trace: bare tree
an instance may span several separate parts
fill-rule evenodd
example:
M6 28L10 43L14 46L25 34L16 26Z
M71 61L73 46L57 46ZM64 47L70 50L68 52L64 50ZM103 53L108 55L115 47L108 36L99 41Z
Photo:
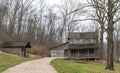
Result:
M15 28L17 16L17 13L19 9L18 8L18 1L16 1L14 5L15 7L14 6L13 10L9 10L10 13L8 13L9 17L8 15L9 19L9 20L8 33L11 38L13 36L15 32Z
M88 4L90 5L87 5L91 7L91 5L95 13L91 14L88 15L90 15L90 19L95 21L99 23L100 25L100 51L99 56L100 54L100 59L103 59L103 53L104 55L103 51L104 53L103 48L103 35L105 31L105 27L104 27L106 24L106 15L105 11L103 11L105 8L105 3L104 5L105 1L106 0L101 1L97 0L88 0ZM103 3L103 4L102 5L102 3ZM101 55L101 53L102 53L102 54Z
M30 6L33 1L34 0L24 0L26 1L20 0L22 1L18 1L19 5L19 9L18 16L19 14L18 19L18 27L17 30L18 28L17 33L18 39L21 31L22 21L24 15L28 10Z
M81 4L79 0L75 1L77 0L71 0L73 1L67 0L65 0L63 4L60 8L60 12L62 17L62 24L60 32L61 42L62 44L63 40L63 37L67 37L69 32L71 32L75 29L73 28L78 24L76 23L80 20L78 20L80 16L86 12L84 9L83 5ZM64 35L66 36L63 36Z
M91 0L91 6L93 6L94 7L96 11L99 11L97 12L96 13L98 18L97 19L94 17L96 19L92 19L97 21L101 20L102 21L102 25L104 29L104 25L107 24L106 27L107 25L107 30L106 28L107 34L107 64L106 69L108 69L113 70L114 68L114 59L113 54L114 46L113 41L114 43L113 38L114 24L120 20L120 16L119 18L118 13L120 10L120 1L118 0ZM101 15L100 19L98 16L99 13L99 17ZM117 15L118 18L116 18ZM99 23L100 25L100 22Z
M115 57L114 55L116 61L118 62L120 57L119 54L120 53L119 48L119 41L120 37L119 39L120 35L120 26L119 22L117 22L114 27L115 28L114 35L114 42L115 40L114 45L115 45L114 49L114 53Z
M0 33L2 31L4 24L3 25L4 17L7 11L7 7L1 4L0 7Z
M39 0L38 6L39 4L39 9L37 15L38 15L37 20L37 27L38 25L37 31L37 35L36 33L37 37L36 35L39 46L40 45L44 44L45 38L46 40L45 34L46 30L45 32L45 26L43 26L44 24L44 14L46 11L46 7L47 9L46 4L44 1L45 0Z

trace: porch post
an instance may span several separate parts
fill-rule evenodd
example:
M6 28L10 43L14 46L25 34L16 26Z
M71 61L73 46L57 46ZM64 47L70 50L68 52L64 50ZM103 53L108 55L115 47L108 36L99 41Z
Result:
M78 60L79 58L79 50L77 51L78 55Z
M68 53L69 59L71 56L71 50L69 48Z
M26 57L26 47L24 47L24 57Z
M88 57L90 57L90 53L88 49Z
M88 49L88 57L87 55L88 59L89 61L90 54Z
M89 49L88 51L88 58L90 56Z

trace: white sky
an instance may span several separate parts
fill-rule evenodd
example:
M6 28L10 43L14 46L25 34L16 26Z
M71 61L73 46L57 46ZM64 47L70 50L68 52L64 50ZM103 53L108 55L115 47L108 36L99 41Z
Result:
M61 4L62 0L45 0L47 4L49 4L51 6L56 4L59 5Z
M60 5L62 1L63 0L44 0L47 5L52 6L56 4L56 5ZM34 0L34 2L36 5L39 1L40 0Z
M48 5L52 6L56 4L57 5L61 5L62 1L65 1L63 0L44 0L47 4ZM86 3L86 0L79 0L80 2L85 3ZM36 4L39 0L35 0Z

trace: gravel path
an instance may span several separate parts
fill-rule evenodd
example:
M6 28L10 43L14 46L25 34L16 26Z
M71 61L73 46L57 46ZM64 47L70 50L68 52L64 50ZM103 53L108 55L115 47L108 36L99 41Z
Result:
M26 62L23 63L14 67L10 68L4 72L2 73L57 73L54 68L50 65L50 61L51 61L55 58L43 58L41 59L32 61Z

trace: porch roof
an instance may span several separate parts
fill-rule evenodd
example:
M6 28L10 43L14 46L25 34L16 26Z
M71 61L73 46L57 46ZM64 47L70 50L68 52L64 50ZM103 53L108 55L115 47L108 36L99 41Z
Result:
M98 47L98 45L93 43L91 44L70 44L68 45L68 49L91 49L92 48L97 49Z

